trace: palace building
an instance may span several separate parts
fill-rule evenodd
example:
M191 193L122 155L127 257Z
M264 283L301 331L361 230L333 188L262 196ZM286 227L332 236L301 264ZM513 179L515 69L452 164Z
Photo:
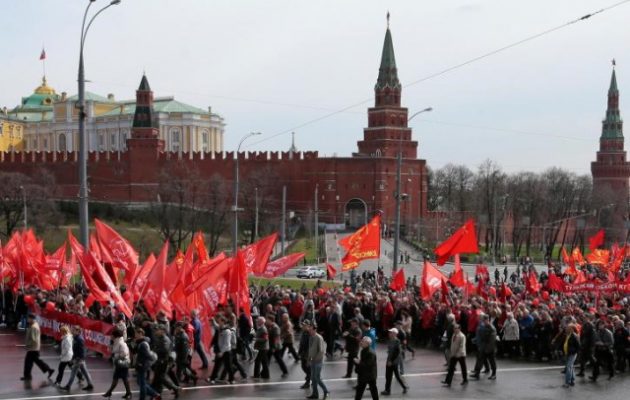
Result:
M69 96L63 91L60 95L50 86L44 76L40 86L30 95L22 98L21 104L10 110L4 109L0 115L0 119L14 134L13 141L6 141L4 133L0 140L0 151L69 152L78 150L78 110L75 106L78 100L77 96ZM158 124L160 137L165 142L166 150L178 153L189 153L198 152L206 154L223 150L224 119L210 109L204 110L178 101L171 97L157 97L154 103L156 123ZM127 151L126 142L130 136L136 104L134 100L117 101L112 93L105 96L86 92L86 129L89 151Z

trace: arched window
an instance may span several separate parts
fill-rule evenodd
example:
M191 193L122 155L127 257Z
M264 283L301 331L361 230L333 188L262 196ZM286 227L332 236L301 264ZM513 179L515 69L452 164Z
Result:
M66 152L67 150L66 135L62 133L63 134L59 134L58 139L58 151L62 152Z
M181 141L180 132L178 129L174 129L170 131L171 139L171 151L175 152L179 152L180 151Z
M375 153L376 157L381 157L382 153L380 148L377 148Z
M204 153L209 151L209 133L207 130L203 130L205 131L202 131L202 152L204 152Z

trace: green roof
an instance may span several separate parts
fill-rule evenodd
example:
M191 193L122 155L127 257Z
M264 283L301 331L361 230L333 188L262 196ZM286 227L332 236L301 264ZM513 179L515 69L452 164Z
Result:
M615 70L613 68L612 74L610 86L609 91L609 93L614 92L618 92L616 76Z
M20 106L16 107L18 109L38 109L43 108L52 110L52 106L54 101L58 100L61 96L54 94L56 95L42 94L35 93L23 98Z
M398 78L392 36L389 28L387 28L383 46L381 62L376 87L378 90L386 87L395 88L400 88L400 83Z
M204 114L209 114L208 111L183 103L175 100L171 97L166 98L159 98L154 101L154 112L171 113L181 113ZM122 103L123 109L122 114L134 114L136 106L135 101L127 101ZM116 108L98 116L116 116L121 114L120 107L116 107Z
M87 91L85 93L85 100L87 101L91 101L105 103L110 103L115 102L107 98L91 92ZM68 100L73 101L78 101L78 94L69 97Z

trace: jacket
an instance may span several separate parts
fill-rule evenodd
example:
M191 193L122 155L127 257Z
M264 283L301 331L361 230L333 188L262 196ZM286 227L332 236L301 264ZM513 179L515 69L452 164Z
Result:
M567 349L566 348L567 355L571 355L578 354L580 350L580 341L578 337L575 333L572 333L569 338Z
M387 362L393 365L398 365L400 361L401 351L401 344L398 338L390 339L388 343L387 358Z
M125 342L123 337L119 338L116 338L113 343L112 348L112 355L114 362L121 360L126 360L129 364L130 360L130 354L129 349L126 342Z
M86 347L84 338L79 334L80 335L75 335L73 338L73 343L72 347L73 353L73 359L76 360L85 360L86 356Z
M480 353L488 354L492 353L496 351L496 330L493 325L489 323L480 323L477 330L476 340L476 344L478 349Z
M518 322L514 319L509 319L505 321L503 329L503 340L508 341L519 341L519 327Z
M180 333L175 335L174 340L174 347L176 354L176 358L178 362L181 361L183 362L186 361L190 351L189 339L185 332L181 331Z
M604 351L612 351L614 343L612 332L606 328L598 330L595 334L595 346L597 350Z
M453 334L450 346L450 358L457 358L466 357L466 337L461 331L457 334Z
M360 361L357 367L358 382L366 382L375 381L377 378L377 358L375 353L371 350L372 349L368 347L361 350L360 355Z
M72 360L73 356L73 338L71 334L67 334L62 338L61 343L61 349L60 362L69 362Z
M167 360L172 350L172 343L169 337L165 334L161 335L155 335L154 347L153 349L160 359Z
M257 350L269 350L269 345L268 334L267 330L265 326L260 326L262 327L257 328L256 333L254 345L254 349Z
M27 327L26 331L26 335L25 340L26 338L25 347L26 351L39 351L41 346L41 339L40 328L37 322L35 320L31 325Z
M151 357L151 349L149 344L150 342L149 338L145 337L137 342L136 351L136 369L142 370L146 370L151 366L149 361Z
M322 336L318 333L314 334L316 335L311 336L309 341L308 360L310 364L322 363L324 358L325 351L326 345L324 340Z
M233 340L234 333L231 329L227 328L222 328L219 333L218 344L219 352L221 353L230 352L232 349Z

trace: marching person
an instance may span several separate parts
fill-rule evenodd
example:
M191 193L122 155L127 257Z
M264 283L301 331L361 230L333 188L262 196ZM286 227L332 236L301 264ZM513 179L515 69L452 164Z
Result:
M350 320L350 325L349 329L342 334L346 341L346 345L345 348L348 354L346 374L343 378L351 378L354 369L355 363L355 359L358 355L360 348L360 342L362 338L362 333L358 326L358 321L354 318ZM371 345L371 339L370 342Z
M281 378L288 376L288 370L282 358L282 344L281 331L279 326L275 322L275 317L273 314L269 314L266 321L269 340L270 353L273 357L277 363L282 372Z
M575 377L574 365L578 354L580 351L580 341L576 332L576 328L575 324L571 323L565 327L565 338L563 346L563 352L566 358L565 371L565 382L563 387L567 388L574 385Z
M217 342L218 351L215 358L216 361L211 374L207 381L212 384L215 384L220 369L222 368L228 373L228 380L230 384L234 383L234 373L231 360L232 356L231 351L233 342L235 342L232 337L233 331L226 326L226 322L224 318L220 317L216 319L217 329L215 333L218 336L218 344Z
M72 335L68 326L65 325L60 328L61 339L61 343L60 345L61 349L60 360L57 370L57 375L55 381L55 386L60 386L64 374L65 368L71 366L71 361L73 357L73 352L72 348L73 344L73 339Z
M145 331L141 328L137 328L135 331L136 353L136 357L135 366L137 378L137 382L139 389L139 400L145 400L145 396L148 394L153 400L161 400L161 395L152 388L147 381L147 376L152 366L157 360L157 355L151 351L149 343L149 338L145 337Z
M373 400L378 400L379 396L376 383L377 377L377 358L375 353L371 349L371 339L367 336L362 338L359 344L361 349L360 357L355 357L353 360L357 367L357 376L358 376L355 396L355 400L361 400L366 387L369 386L370 393Z
M112 357L114 369L113 379L110 388L102 396L106 398L111 398L112 393L117 386L119 380L122 380L126 391L125 395L121 398L126 399L130 399L132 395L128 379L129 369L131 362L129 349L124 339L125 335L117 326L112 333L113 344L112 345Z
M199 314L198 310L192 310L191 315L191 324L194 329L194 350L199 356L202 362L201 369L208 369L208 362L207 357L204 350L201 338L202 338L202 327L201 322L199 319Z
M309 343L308 360L310 365L312 388L312 394L306 398L309 399L319 399L318 388L320 385L324 392L323 397L324 400L329 396L329 391L324 383L321 379L321 372L323 365L324 356L326 351L326 343L324 339L317 331L310 320L304 320L305 331L310 337Z
M294 346L294 328L288 313L284 313L281 317L281 325L282 349L282 357L287 349L294 359L297 364L300 358Z
M198 379L195 371L191 368L190 363L191 355L190 340L184 329L184 324L180 322L175 325L174 342L174 347L176 355L176 377L184 382L190 382L192 379L193 385L196 385Z
M54 370L50 366L40 359L41 333L39 325L34 314L29 313L27 316L26 340L25 344L26 354L24 364L23 376L19 380L26 381L30 381L32 378L31 372L34 363L38 366L42 372L47 374L49 380L54 372Z
M614 368L613 351L614 340L613 339L613 335L611 331L607 329L606 324L602 319L597 322L597 329L594 335L595 355L595 362L593 365L593 374L588 378L592 381L596 381L599 375L600 366L605 366L609 371L609 375L608 380L611 380L614 376L615 372Z
M309 389L311 380L310 372L310 367L308 357L310 336L306 329L306 325L312 321L306 319L301 322L302 333L300 339L298 351L300 359L302 369L305 374L305 383L299 389Z
M171 353L173 350L173 346L171 341L167 334L167 326L162 324L158 324L154 333L154 350L158 358L153 367L154 375L152 383L152 387L158 392L162 392L162 387L165 387L171 391L177 399L181 391L181 389L171 378L168 373L171 367Z
M454 330L451 341L449 355L450 355L447 375L444 381L441 382L446 386L450 387L454 374L457 362L460 364L462 379L461 385L465 385L468 383L467 376L466 353L466 336L462 333L460 324L454 324L453 327Z
M398 328L392 328L388 330L389 339L388 344L386 368L386 377L385 390L380 394L387 396L391 394L392 377L395 376L397 380L403 389L403 394L407 394L408 387L402 377L401 377L399 369L402 350L401 344L398 338Z
M269 359L268 355L269 349L268 331L265 325L266 319L260 315L256 320L256 328L254 345L254 349L258 351L255 357L253 378L258 379L260 378L265 379L270 379L269 368Z
M65 386L61 387L61 390L70 391L75 378L79 372L86 379L87 385L82 390L89 391L93 390L92 380L86 365L86 359L87 351L81 328L77 326L72 327L73 339L73 348L72 367L69 380Z
M496 380L496 362L495 358L496 346L496 337L497 333L494 325L490 323L488 314L481 313L480 318L475 337L475 343L477 347L477 358L473 374L470 376L474 379L478 380L481 369L485 364L487 362L489 362L491 370L491 375L487 378L491 380Z

